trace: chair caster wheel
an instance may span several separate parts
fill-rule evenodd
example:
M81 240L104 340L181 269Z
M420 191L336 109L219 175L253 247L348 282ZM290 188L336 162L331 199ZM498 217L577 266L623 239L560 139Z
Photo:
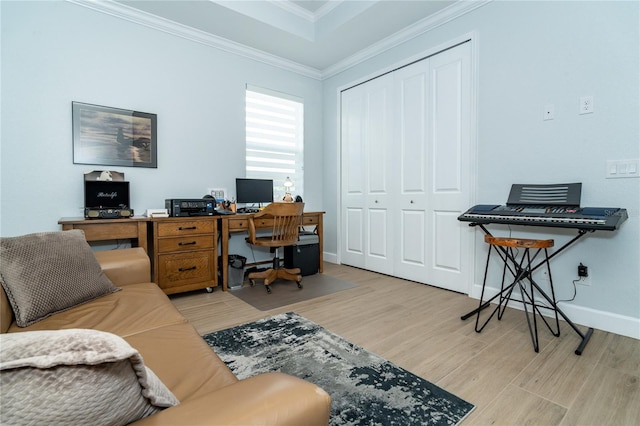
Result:
M268 294L271 294L272 292L271 288L268 284L266 287L265 285Z
M297 287L300 289L304 288L303 287L301 283L299 282L297 282Z
M251 287L254 287L255 283L255 280L251 279L249 281Z
M207 293L212 293L214 292L214 288L212 287L206 287L206 289L205 289Z

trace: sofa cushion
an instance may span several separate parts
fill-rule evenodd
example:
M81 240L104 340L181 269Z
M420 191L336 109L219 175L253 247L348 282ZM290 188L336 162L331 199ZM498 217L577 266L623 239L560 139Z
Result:
M157 285L153 283L141 283L124 285L122 290L74 307L23 328L14 323L9 328L9 333L24 331L68 329L75 328L86 328L109 332L122 337L173 324L188 323L185 317L180 313Z
M14 312L17 324L22 327L27 326L56 313L119 290L104 274L81 230L38 233L14 237L0 238L0 281Z
M144 363L140 354L121 338L110 333L84 329L22 332L0 335L0 383L2 390L2 406L0 423L5 424L81 424L88 423L116 425L130 423L178 403L174 396Z
M124 337L126 341L142 355L146 365L150 367L180 401L190 400L236 383L238 379L234 374L203 339L190 323L184 323L166 326Z

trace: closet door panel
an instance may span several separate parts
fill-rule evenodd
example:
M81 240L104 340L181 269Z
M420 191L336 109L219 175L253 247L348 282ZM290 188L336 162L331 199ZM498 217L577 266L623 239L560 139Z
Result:
M460 59L435 68L432 75L433 91L433 132L432 137L433 145L433 154L431 158L431 165L433 172L433 189L435 193L443 192L460 191L461 171L461 159L462 117L461 110L462 106L461 69L462 64Z
M390 129L392 124L389 118L391 114L390 95L389 87L385 85L376 83L370 89L368 101L367 134L366 141L367 145L366 149L367 155L367 182L370 195L388 195L389 158L387 154L390 148L389 145L391 133Z
M393 151L393 78L389 74L375 79L365 84L368 95L367 105L366 146L367 170L365 185L367 189L366 203L368 227L365 236L367 251L365 255L365 268L387 274L393 274L393 251L394 237L392 231L392 215L390 211L394 205L394 195L391 189L391 184L394 178L390 175L391 159Z
M424 238L418 237L411 238L408 234L402 239L400 249L400 261L397 270L398 274L407 275L406 268L411 267L422 269L426 266L425 249L425 242ZM400 214L401 229L412 232L414 236L420 236L425 235L426 230L425 212L417 210L402 210ZM424 271L416 276L416 280L424 275Z
M347 223L346 230L346 252L356 256L362 257L364 254L364 245L363 232L364 226L363 209L355 208L348 208L346 216Z
M428 198L429 202L430 244L427 251L428 265L428 281L440 287L467 293L471 275L471 261L468 248L472 245L471 232L458 221L457 217L471 205L469 182L471 146L469 138L470 118L470 45L467 43L441 53L431 58L430 75L430 150L428 154L430 159L431 179Z
M401 177L400 186L401 194L405 195L416 194L424 195L426 191L426 167L427 159L426 155L427 121L427 95L428 59L398 71L396 77L396 90L398 91L397 118L399 139L400 159L399 177Z
M346 264L358 267L365 267L364 237L366 224L364 215L366 190L365 183L366 158L363 154L365 149L366 125L365 109L367 97L366 91L358 87L342 93L341 112L341 137L342 141L341 150L341 176L342 210L341 221L341 261Z
M427 189L429 172L428 149L428 132L429 60L425 59L395 72L396 108L395 106L396 137L398 148L397 176L399 177L397 186L398 200L395 211L395 233L399 239L394 268L394 274L399 277L426 283L427 221Z
M431 234L434 236L432 240L434 257L432 261L433 268L444 272L452 272L457 274L461 270L460 257L461 248L460 243L461 239L460 234L460 227L457 218L459 214L455 212L447 212L437 211L434 215L435 220Z
M370 266L374 266L373 263L378 259L385 261L387 260L389 255L388 251L387 236L389 232L387 227L388 217L388 211L385 209L368 209L369 217L369 222L368 237L369 235L368 256L369 256L375 259Z

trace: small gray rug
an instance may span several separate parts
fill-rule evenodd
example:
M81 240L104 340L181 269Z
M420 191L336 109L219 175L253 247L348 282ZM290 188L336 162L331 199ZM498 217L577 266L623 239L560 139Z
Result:
M280 371L314 383L326 390L332 397L330 425L457 425L474 409L473 405L427 381L351 343L293 312L289 312L254 322L205 335L204 339L241 380L265 372Z
M356 284L319 273L314 275L304 276L302 282L303 288L299 289L294 281L278 280L271 284L272 294L268 294L261 280L257 280L255 286L251 287L247 280L240 289L230 289L230 293L259 310L265 311L335 293L344 290L356 287Z

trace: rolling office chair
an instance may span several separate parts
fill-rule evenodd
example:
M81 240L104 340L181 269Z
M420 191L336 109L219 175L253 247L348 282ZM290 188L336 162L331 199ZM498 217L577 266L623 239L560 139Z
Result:
M273 267L265 271L259 272L253 272L248 275L251 286L255 284L255 279L264 279L264 284L268 293L272 293L270 285L278 278L296 281L298 288L302 288L300 268L281 268L277 250L280 247L297 245L299 228L302 223L302 218L304 203L281 203L277 202L269 204L263 211L249 217L249 236L246 241L252 245L275 248L275 255L273 261ZM272 223L272 235L257 237L256 233L256 223L263 225Z

